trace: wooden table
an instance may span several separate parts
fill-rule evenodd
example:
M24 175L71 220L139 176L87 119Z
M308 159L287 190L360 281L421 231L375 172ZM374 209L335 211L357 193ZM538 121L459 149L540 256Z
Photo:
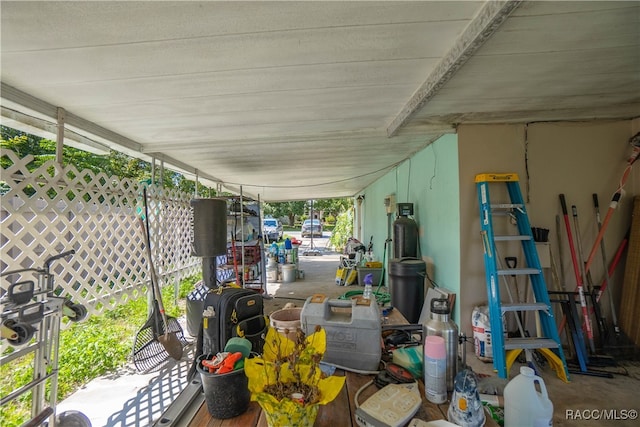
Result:
M320 406L315 425L317 427L333 427L356 426L355 413L356 408L355 396L359 389L376 376L370 375L364 375L337 369L335 375L347 376L345 385L336 399L327 405ZM178 424L190 427L230 427L234 426L241 427L267 427L266 417L256 402L251 402L247 411L238 417L222 420L213 418L209 413L202 392L200 397L192 403L193 407L190 415L184 414L190 419L184 420ZM425 421L447 419L448 403L437 405L432 403L425 399L423 380L419 380L419 385L423 403L414 417ZM395 325L409 324L398 310L393 310L383 323L387 325ZM360 393L357 401L361 404L379 389L372 384ZM488 417L485 427L498 427L497 423Z
M346 372L347 379L341 392L336 399L327 405L320 406L315 424L316 427L334 427L357 426L355 418L355 395L362 386L371 380L374 376L362 375L350 372ZM266 418L257 402L250 402L248 410L243 414L234 418L223 420L212 418L202 399L200 407L190 421L184 425L195 427L267 427ZM437 405L427 401L424 397L424 388L421 380L419 383L423 404L414 417L426 421L447 419L448 403ZM374 384L363 390L358 398L360 404L378 390ZM487 416L485 427L498 427L497 423ZM345 375L344 371L338 370L335 375Z

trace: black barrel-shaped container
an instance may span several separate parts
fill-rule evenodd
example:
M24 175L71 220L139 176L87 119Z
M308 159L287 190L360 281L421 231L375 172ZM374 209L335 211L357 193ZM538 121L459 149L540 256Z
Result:
M240 415L246 411L250 402L250 393L248 387L248 379L243 369L241 369L224 374L214 374L209 372L208 369L202 366L202 360L211 359L211 355L200 355L197 360L197 369L201 377L206 404L209 412L213 418L222 419L232 418Z
M190 236L193 256L202 257L211 257L226 254L227 230L227 204L225 199L208 198L206 199L193 199L190 201L191 215L191 223Z
M185 311L186 311L186 328L188 333L193 337L197 337L202 323L204 300L209 289L203 284L202 283L187 295Z
M390 259L389 276L389 283L391 298L391 305L399 310L410 323L415 324L419 322L421 312L424 301L424 282L426 271L426 263L418 258L408 257L403 258Z
M417 223L412 219L405 216L399 216L393 223L394 258L417 257L418 237L418 230Z

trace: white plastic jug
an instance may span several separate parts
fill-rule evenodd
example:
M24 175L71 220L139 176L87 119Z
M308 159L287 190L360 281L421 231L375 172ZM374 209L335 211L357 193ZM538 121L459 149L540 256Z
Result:
M545 427L552 426L553 422L553 405L548 396L545 384L542 378L535 375L535 371L528 367L524 366L520 368L520 373L507 384L504 390L504 427ZM535 385L537 382L542 392L538 392Z

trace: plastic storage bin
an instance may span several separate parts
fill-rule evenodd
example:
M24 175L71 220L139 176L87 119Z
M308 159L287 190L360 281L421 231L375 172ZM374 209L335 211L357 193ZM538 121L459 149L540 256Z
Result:
M380 315L378 306L373 299L367 303L360 299L342 300L328 298L323 295L314 295L306 300L301 312L301 324L303 332L308 335L314 332L316 326L320 326L325 329L327 337L327 348L322 361L343 368L361 371L377 371L381 356L381 346L380 342L381 330Z

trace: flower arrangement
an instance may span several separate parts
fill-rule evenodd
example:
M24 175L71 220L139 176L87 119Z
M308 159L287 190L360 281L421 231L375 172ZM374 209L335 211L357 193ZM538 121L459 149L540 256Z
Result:
M282 335L275 329L270 327L267 332L262 356L245 360L245 373L248 378L248 385L252 400L257 401L265 413L269 426L312 426L317 415L318 405L324 405L334 400L340 392L345 382L345 377L332 376L326 377L320 369L319 365L326 350L326 331L320 327L316 327L316 331L307 337L299 327L294 334L287 330ZM295 341L286 337L295 335Z

